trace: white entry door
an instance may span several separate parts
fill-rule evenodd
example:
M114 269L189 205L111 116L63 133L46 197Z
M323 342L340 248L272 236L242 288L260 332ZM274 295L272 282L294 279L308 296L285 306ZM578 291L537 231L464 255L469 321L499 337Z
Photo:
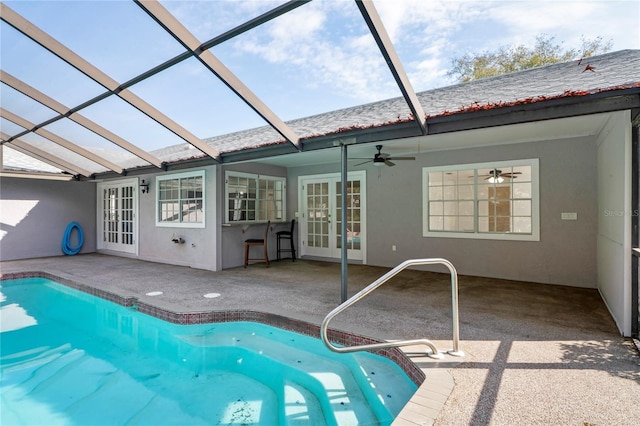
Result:
M138 229L137 216L138 202L137 193L138 187L137 178L115 183L103 183L98 186L98 201L99 223L97 243L99 249L104 249L136 254L138 250Z
M321 257L340 258L341 254L341 182L339 174L316 176L303 176L299 178L300 222L300 254ZM364 171L348 173L347 192L347 251L349 259L365 261L365 179L366 175Z

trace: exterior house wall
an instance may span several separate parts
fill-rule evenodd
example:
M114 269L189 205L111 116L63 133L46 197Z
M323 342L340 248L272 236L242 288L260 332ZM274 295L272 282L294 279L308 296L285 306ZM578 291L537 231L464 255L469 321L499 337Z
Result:
M150 192L146 194L138 194L139 206L139 259L151 261L191 267L199 269L216 270L220 268L217 259L218 212L216 201L216 193L218 185L217 172L215 165L205 167L143 175L138 176L140 180L144 179L150 183ZM205 228L165 227L156 226L156 217L157 187L156 176L169 176L187 171L198 171L205 170ZM172 243L172 237L176 233L185 241L181 244Z
M608 121L597 141L598 147L598 233L597 237L598 269L598 288L620 331L628 337L631 333L631 266L630 262L631 242L631 130L629 110L615 115Z
M248 238L262 238L264 233L264 224L246 225L242 224L224 225L225 209L225 171L230 170L249 173L286 177L286 169L282 167L247 163L227 166L211 166L172 171L163 173L144 174L137 176L139 183L142 179L150 183L150 192L142 195L138 190L138 208L139 244L137 258L149 261L190 267L208 270L219 270L243 265L244 240ZM205 228L172 227L156 226L156 216L157 188L156 177L200 170L205 170ZM275 232L286 229L289 225L285 223L273 223L270 229L268 244L270 258L276 258L276 249ZM172 243L172 237L175 233L185 241L181 244ZM132 257L137 256L121 253L105 251L106 253Z
M84 242L80 253L96 252L96 228L95 224L96 206L95 182L58 181L15 178L2 178L0 194L0 261L63 255L61 245L65 230L69 223L74 221L79 223L83 230ZM71 246L77 245L75 230L71 236Z
M460 274L595 288L597 275L596 258L597 203L596 192L596 146L594 137L578 138L456 150L430 152L417 156L415 161L401 161L394 167L367 167L367 264L392 267L407 259L441 257L451 260ZM427 238L422 236L422 167L521 159L540 158L540 241L507 241L449 238ZM339 164L289 169L289 184L291 190L300 175L339 172ZM577 212L578 221L561 221L561 212ZM297 187L288 204L289 215L293 214L297 206ZM392 251L391 245L397 246L397 251Z
M221 255L222 270L242 266L244 262L244 240L251 238L263 238L265 224L261 223L248 225L242 224L225 225L226 210L225 191L225 171L232 171L281 177L287 177L287 169L283 167L252 163L241 163L220 167L220 183L218 187L219 201L218 205L219 221L221 239L220 243L222 248ZM270 229L267 240L269 259L276 259L276 246L275 233L281 230L288 230L291 224L286 223L272 223ZM289 198L291 181L287 181L287 203L292 199ZM293 217L289 212L289 205L287 204L287 218L290 222ZM252 257L256 257L257 252L252 251ZM251 250L260 250L255 247Z

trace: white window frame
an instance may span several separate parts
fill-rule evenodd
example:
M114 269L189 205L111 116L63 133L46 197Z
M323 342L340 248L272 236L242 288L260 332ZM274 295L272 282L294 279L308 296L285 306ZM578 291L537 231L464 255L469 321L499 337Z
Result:
M533 158L531 159L524 159L481 163L461 164L442 166L427 167L423 168L423 187L422 185L423 199L422 209L423 215L423 237L450 238L480 239L495 240L540 241L540 220L539 171L539 159ZM431 231L429 228L429 172L452 171L475 169L484 169L505 168L511 166L531 166L531 233L499 233L493 232L489 233L481 232L477 229L473 232ZM477 193L478 183L476 178L474 186L475 197L474 201L476 205L474 210L474 214L477 224L478 210L477 202L478 204Z
M269 219L273 222L286 222L286 187L286 177L256 174L233 171L225 171L225 180L224 217L224 224L266 223ZM229 220L229 203L230 199L229 180L230 177L244 178L255 180L256 193L255 196L255 219L233 220ZM260 181L280 182L282 185L282 200L274 200L281 203L281 209L282 217L273 219L258 217L262 210L260 207Z
M206 212L206 186L205 173L204 169L199 171L170 174L160 176L156 176L155 183L155 192L156 196L155 203L155 219L157 227L186 228L205 228ZM170 180L179 180L193 177L200 177L202 182L202 222L166 222L160 220L160 182Z

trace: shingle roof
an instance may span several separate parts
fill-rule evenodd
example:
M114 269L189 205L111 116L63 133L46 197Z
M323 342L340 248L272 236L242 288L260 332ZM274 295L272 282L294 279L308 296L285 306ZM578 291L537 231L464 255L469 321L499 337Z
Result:
M564 96L578 96L616 88L640 87L640 50L623 50L589 58L522 71L426 91L417 94L427 117L446 115L481 108L497 108L519 102L534 102ZM302 138L306 139L329 134L336 134L355 128L368 129L383 126L387 124L411 120L409 108L403 98L399 97L293 120L286 123ZM270 125L209 138L204 141L224 154L273 145L288 144ZM151 152L167 164L206 156L189 144L185 143L153 151ZM136 157L125 159L122 153L118 161L125 169L143 166L145 162ZM585 69L588 64L591 69Z
M640 85L640 50L623 50L580 60L551 65L421 92L417 94L427 117L450 114L480 107L496 108L519 101L533 102L557 97L582 95L620 87L631 87ZM286 123L303 138L336 133L343 129L378 127L387 123L410 120L410 110L403 98L399 97L294 120ZM223 154L276 144L285 143L282 137L268 126L208 138L204 140ZM153 154L168 162L200 157L200 152L184 144L154 151Z
M457 111L477 104L482 105L508 103L534 98L553 98L559 96L591 93L622 86L630 87L640 82L640 50L624 50L598 56L562 63L532 69L423 92L418 95L427 115L439 115L447 111Z

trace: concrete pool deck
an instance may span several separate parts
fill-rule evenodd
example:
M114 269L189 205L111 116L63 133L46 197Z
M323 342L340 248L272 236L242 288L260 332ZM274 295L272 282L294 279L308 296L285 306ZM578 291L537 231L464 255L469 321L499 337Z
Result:
M425 373L427 379L394 423L398 425L504 425L527 424L563 425L636 425L640 416L640 356L632 341L620 336L597 290L463 276L459 276L460 347L466 354L462 359L446 355L442 361L424 357L424 347L408 347L403 349ZM218 272L206 271L97 254L0 262L2 274L32 271L44 272L125 296L132 296L161 308L181 312L248 309L281 315L319 325L323 317L340 303L340 264L304 260L272 262L270 269L261 264ZM332 328L383 340L429 338L442 350L451 348L451 292L449 275L443 267L443 273L406 270L337 317L331 324ZM385 273L389 269L349 264L349 296L355 293ZM162 296L146 296L153 291L162 291ZM219 293L220 297L206 298L209 293Z

